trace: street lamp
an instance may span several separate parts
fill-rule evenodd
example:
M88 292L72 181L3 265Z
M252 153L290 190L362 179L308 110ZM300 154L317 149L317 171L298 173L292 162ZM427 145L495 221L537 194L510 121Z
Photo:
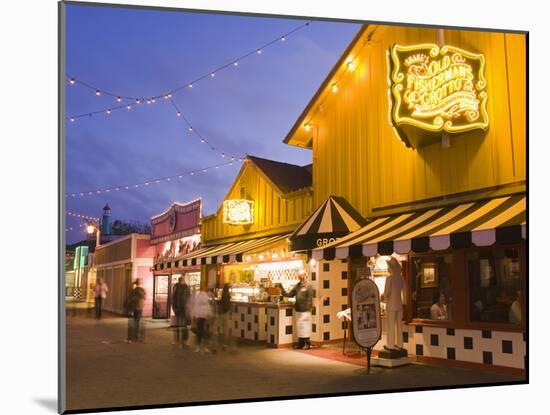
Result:
M87 232L90 237L95 233L96 233L96 249L100 244L100 229L92 223L88 223L86 227Z

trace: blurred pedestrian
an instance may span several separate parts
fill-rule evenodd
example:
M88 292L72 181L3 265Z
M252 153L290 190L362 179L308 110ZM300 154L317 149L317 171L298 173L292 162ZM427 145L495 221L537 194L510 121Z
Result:
M297 333L299 340L298 345L294 348L301 349L308 349L311 347L310 340L312 328L312 315L311 317L313 294L313 288L307 281L307 274L305 270L298 271L299 282L288 292L284 290L283 286L279 284L283 295L287 297L295 297L296 324L297 328Z
M196 326L196 336L197 340L195 352L209 352L208 348L204 345L207 321L211 318L213 314L212 310L211 299L206 289L201 289L194 297L193 302L193 306L192 308Z
M178 283L175 285L172 297L172 308L176 316L173 344L180 344L185 347L188 339L188 332L187 328L188 320L190 317L187 312L190 295L190 290L188 285L186 284L183 276L178 278Z
M126 305L129 317L127 338L126 341L128 343L140 341L143 342L145 338L144 330L141 324L141 319L143 311L144 302L146 295L145 290L140 285L140 280L139 278L134 281L134 286L128 295Z
M229 283L225 283L222 289L221 297L217 304L217 320L218 342L221 347L221 349L225 351L229 345L230 338L229 331L229 321L231 305L231 300L230 289L231 287Z
M95 301L94 305L95 309L95 319L101 319L102 315L102 311L103 303L106 297L107 297L108 287L104 281L102 277L98 277L95 285L93 290L94 292L94 297Z

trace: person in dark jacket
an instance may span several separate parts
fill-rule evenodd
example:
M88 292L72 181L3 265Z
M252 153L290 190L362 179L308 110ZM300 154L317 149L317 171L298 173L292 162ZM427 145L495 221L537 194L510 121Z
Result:
M183 275L178 279L178 283L174 287L172 298L172 308L176 317L173 344L180 344L185 347L188 338L187 322L188 316L188 303L190 295L190 290L187 284L186 284Z
M129 343L139 341L144 341L144 332L141 326L141 320L145 298L146 296L145 290L140 285L140 280L139 278L135 280L133 289L129 293L127 299L126 306L129 316L128 333L126 342Z
M310 284L307 283L307 274L305 270L299 270L298 275L300 281L288 292L279 284L283 295L287 297L295 297L296 324L297 328L297 333L299 340L298 344L295 348L308 350L311 346L310 341L312 322L311 314L313 298L313 289Z
M222 350L226 350L227 346L229 346L229 317L231 306L230 283L225 283L222 289L221 297L217 305L218 319L217 317L218 327L218 340Z

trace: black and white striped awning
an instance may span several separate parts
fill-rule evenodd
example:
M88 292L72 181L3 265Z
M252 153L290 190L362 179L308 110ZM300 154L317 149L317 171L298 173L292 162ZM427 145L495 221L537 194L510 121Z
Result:
M516 243L526 238L526 195L522 194L481 201L372 219L367 225L333 243L312 251L312 256L315 260L365 256L382 255L389 255L395 252L401 254L412 252L425 252L429 250L444 250L450 248L465 248L472 245L487 246L497 243L507 244Z
M359 229L367 223L364 219L343 197L329 196L290 236L290 247L291 251L296 251L309 250L333 242L337 239Z
M181 266L188 266L204 264L229 263L234 262L243 262L243 258L244 254L267 249L272 246L286 241L290 234L284 234L280 235L272 236L243 241L205 247L184 256L178 260Z

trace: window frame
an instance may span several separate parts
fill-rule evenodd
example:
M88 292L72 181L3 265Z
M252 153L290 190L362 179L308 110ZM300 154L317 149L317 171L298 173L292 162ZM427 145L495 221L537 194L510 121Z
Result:
M412 301L406 302L404 313L406 323L412 326L418 326L480 330L487 330L513 332L525 332L528 316L526 304L527 300L527 265L526 261L527 251L526 243L524 239L518 244L496 244L486 247L473 246L462 249L450 249L438 251L430 251L422 253L408 253L407 258L408 265L406 279L406 291L407 299L412 299L412 283L411 279L414 274L412 258L451 254L453 263L451 267L451 291L453 295L453 320L437 320L417 318L413 317ZM470 320L470 284L467 266L467 254L474 251L495 248L518 248L519 254L522 320L521 324L482 322L474 322Z

